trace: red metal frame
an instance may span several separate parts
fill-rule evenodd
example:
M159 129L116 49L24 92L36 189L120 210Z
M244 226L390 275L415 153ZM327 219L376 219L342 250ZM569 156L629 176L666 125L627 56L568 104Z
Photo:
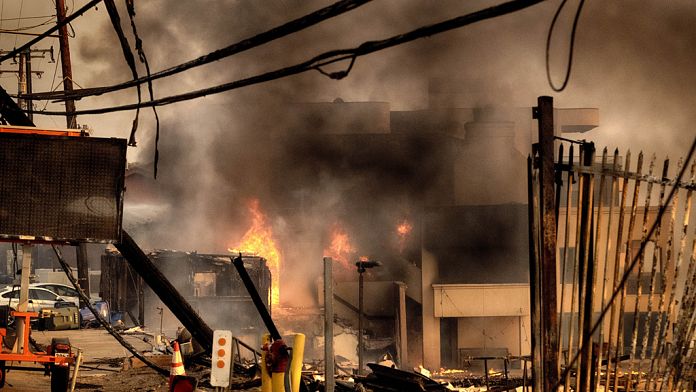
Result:
M68 366L74 363L74 358L71 353L66 356L58 356L50 354L46 352L40 352L32 353L29 347L30 321L31 317L38 318L38 312L26 312L12 311L11 314L16 318L24 318L24 339L22 349L20 353L4 352L4 342L7 332L6 328L0 328L0 347L3 347L3 351L0 354L0 361L32 362L36 363L49 364L53 363L60 366Z
M50 129L44 129L32 127L9 126L5 125L0 125L0 133L28 134L33 134L53 136L65 136L78 137L84 135L88 137L89 133L85 131L72 129L68 130Z

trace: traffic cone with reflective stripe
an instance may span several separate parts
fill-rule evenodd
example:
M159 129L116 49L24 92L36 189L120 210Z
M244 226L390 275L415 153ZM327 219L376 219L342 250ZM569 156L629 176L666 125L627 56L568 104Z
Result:
M173 348L174 352L173 352L171 365L170 369L170 373L169 384L171 388L175 376L180 375L185 375L185 369L183 363L182 357L180 351L179 343L176 340L173 344Z

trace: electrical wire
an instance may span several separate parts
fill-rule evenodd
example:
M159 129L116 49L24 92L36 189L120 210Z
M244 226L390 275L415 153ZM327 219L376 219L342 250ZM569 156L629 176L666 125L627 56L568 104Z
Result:
M83 14L103 0L91 0L91 1L74 13L67 17L60 23L58 23L37 37L29 41L20 47L16 48L0 57L0 63L10 58L11 58L39 42L70 22Z
M150 76L125 82L115 85L56 93L50 92L32 94L32 99L79 99L83 97L103 94L120 90L172 75L234 55L297 32L357 8L374 0L341 0L333 4L249 38L242 40L230 45L176 66L155 73Z
M0 15L0 22L8 21L12 21L20 19L22 20L27 19L40 19L51 18L55 18L55 15L42 15L40 16L27 16L15 18L2 18ZM4 0L3 3L4 5Z
M149 93L150 100L154 100L154 94L149 63L143 48L142 41L138 34L135 22L135 11L134 0L126 0L126 5L130 20L134 37L136 42L135 45L140 60L145 66L146 72L146 76L148 79L147 85ZM154 154L154 163L153 167L155 180L157 178L159 154L158 145L160 137L160 122L156 107L153 106L152 108L156 122L156 132Z
M569 81L572 67L575 40L578 22L579 20L580 14L584 4L584 0L580 0L574 19L571 32L567 67L562 84L558 87L552 82L550 67L550 49L551 41L555 25L560 14L567 1L568 0L563 0L559 6L555 14L551 23L547 37L545 57L546 71L547 81L554 92L562 92L566 87Z
M283 78L313 70L318 70L327 65L355 58L376 52L422 38L435 35L481 21L504 15L527 8L543 1L544 0L514 0L423 27L385 39L376 41L368 41L355 48L329 51L303 62L250 77L203 89L140 103L109 107L79 110L72 112L46 111L33 113L44 115L60 115L73 114L77 115L98 114L138 109L144 107L163 106L219 93ZM343 77L348 74L333 73L334 75Z
M22 13L24 0L21 0L19 11L19 15L17 25L17 27L18 29L21 22L21 15ZM15 41L13 46L16 47L17 43L18 36L15 36Z
M58 61L54 61L55 65L54 66L54 70L51 85L50 89L53 90L53 89L59 87L55 84L57 73ZM45 110L47 107L49 103L47 100L42 110Z
M120 17L116 6L113 0L104 0L105 5L114 29L117 35L125 59L131 71L134 80L138 80L138 74L133 53L132 52L128 41L121 27ZM136 110L128 143L129 146L136 146L135 136L139 121L139 114L140 106ZM138 106L142 101L142 94L139 84L137 87L137 94Z
M54 245L52 245L53 250L63 270L78 293L81 299L99 322L121 345L129 351L137 358L163 376L169 375L169 371L160 367L139 352L119 334L113 328L109 322L105 320L102 316L91 304L89 298L84 292L74 277L71 269L63 257L61 251Z
M647 244L649 241L642 241L638 250L630 265L628 265L620 281L605 306L602 310L593 326L588 333L590 337L597 331L607 313L618 296L622 292L625 285L630 278L633 270L639 262ZM695 137L687 154L684 163L664 204L659 209L654 222L644 237L647 239L651 238L657 228L662 221L662 218L674 196L678 190L682 179L696 150L696 137ZM559 380L553 390L558 388L566 377L573 369L573 367L578 360L583 350L580 346L577 352L568 363L565 370L559 378Z
M41 23L30 26L17 27L16 29L3 29L3 33L19 32L28 30L43 26L48 24L52 22L55 18L56 17L52 17ZM20 19L20 20L25 18L17 18Z

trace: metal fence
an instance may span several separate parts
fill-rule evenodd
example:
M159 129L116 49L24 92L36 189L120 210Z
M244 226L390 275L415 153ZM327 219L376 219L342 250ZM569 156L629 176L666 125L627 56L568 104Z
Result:
M693 194L696 189L696 162L662 160L626 151L623 155L617 150L596 152L593 143L556 139L550 134L541 99L535 113L545 131L529 160L530 198L530 280L532 291L533 346L535 381L538 390L607 391L662 391L693 390L696 383L695 315L696 301L696 214L692 214Z

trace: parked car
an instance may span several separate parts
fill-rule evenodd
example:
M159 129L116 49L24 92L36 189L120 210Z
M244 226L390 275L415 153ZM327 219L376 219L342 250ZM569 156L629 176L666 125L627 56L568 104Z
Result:
M46 289L51 291L56 294L62 298L66 301L74 303L75 305L79 307L80 300L79 295L75 288L71 286L59 283L32 283L29 287L37 287Z
M38 312L43 308L47 308L56 307L56 303L61 302L66 303L65 299L53 292L45 288L37 287L29 287L29 301L27 311ZM20 292L19 286L15 286L6 288L0 292L0 305L6 305L15 310L19 300Z

